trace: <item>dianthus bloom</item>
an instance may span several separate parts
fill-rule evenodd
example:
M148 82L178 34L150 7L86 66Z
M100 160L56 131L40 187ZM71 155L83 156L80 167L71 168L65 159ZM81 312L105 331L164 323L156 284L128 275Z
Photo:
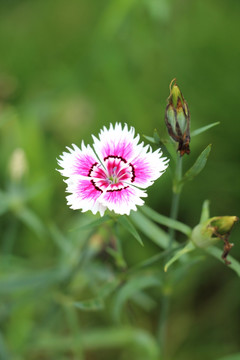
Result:
M114 128L111 123L108 130L105 126L100 132L99 139L93 136L93 150L89 145L85 146L83 141L80 148L73 144L73 149L67 148L70 152L64 152L60 157L58 163L62 168L60 172L63 176L69 178L65 181L67 184L67 192L72 193L67 198L68 204L73 209L80 209L84 212L90 210L95 214L99 211L102 217L107 208L112 211L118 214L129 214L131 210L137 211L136 205L142 206L144 202L141 198L147 196L146 192L142 190L152 185L153 181L160 177L168 166L168 160L161 157L163 153L159 150L152 152L150 145L139 144L139 135L134 137L135 131L132 126L129 130L126 124L123 129L120 123L116 123Z

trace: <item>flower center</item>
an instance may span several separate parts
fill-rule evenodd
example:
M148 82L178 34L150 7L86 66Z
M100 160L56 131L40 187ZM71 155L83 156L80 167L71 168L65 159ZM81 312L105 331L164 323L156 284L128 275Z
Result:
M92 178L92 182L96 189L100 191L119 191L126 187L125 184L130 182L134 182L135 176L134 168L132 164L128 164L126 160L119 156L111 155L104 159L104 168L98 163L93 164L89 172L88 176Z

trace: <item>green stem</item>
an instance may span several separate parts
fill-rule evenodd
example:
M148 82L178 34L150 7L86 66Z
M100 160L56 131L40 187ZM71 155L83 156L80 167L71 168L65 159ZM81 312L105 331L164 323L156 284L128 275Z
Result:
M166 329L167 321L169 310L170 301L169 300L169 296L166 292L166 289L164 294L163 292L163 294L161 306L159 323L158 332L158 336L160 345L161 353L162 357L160 358L163 359L165 358L166 346Z
M169 311L170 303L170 295L168 289L168 274L166 274L163 291L163 295L160 314L158 330L158 335L159 341L161 348L162 356L163 360L165 356L166 340L167 320ZM177 153L177 159L174 177L173 182L173 191L171 208L170 213L170 219L176 220L178 216L179 204L180 196L182 188L180 183L182 176L182 158ZM175 231L173 228L169 228L169 239L168 250L171 252L172 247L175 235Z
M178 154L176 166L175 175L173 182L173 192L171 208L170 213L170 218L174 220L176 220L178 216L179 204L180 196L182 188L181 184L180 186L179 184L182 178L182 158ZM175 234L175 230L171 227L169 230L169 249L171 249L173 242Z

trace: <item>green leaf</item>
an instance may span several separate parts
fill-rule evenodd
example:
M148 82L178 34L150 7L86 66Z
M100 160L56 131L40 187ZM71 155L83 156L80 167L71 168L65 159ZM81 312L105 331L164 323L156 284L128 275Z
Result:
M202 207L201 217L200 218L200 222L201 224L208 220L210 216L209 204L210 204L209 200L205 200Z
M16 213L17 217L27 226L34 231L36 235L40 238L41 238L46 234L46 230L40 218L31 210L25 207L20 209Z
M135 239L143 246L144 246L143 242L140 236L134 226L125 215L118 217L118 222L128 231L132 234Z
M122 253L120 253L120 252L116 250L111 248L112 247L107 247L106 250L107 253L112 256L115 261L115 262L117 266L117 267L122 268L126 268L127 266L126 262L123 257Z
M19 274L20 270L16 273L13 274L3 275L0 278L0 294L11 294L17 291L35 291L39 288L45 288L51 285L58 283L66 278L68 274L68 268L56 268L54 269L30 272L28 268L21 274Z
M161 139L157 131L157 129L154 129L153 137L152 137L144 135L142 136L151 143L155 144L156 145L160 148L164 155L165 156L176 162L176 149L171 142L168 141L170 140Z
M144 135L143 136L145 139L152 143L157 145L164 146L164 142L160 137L156 128L155 130L154 128L153 137L148 136Z
M63 253L70 254L72 250L72 245L70 241L65 237L54 223L51 223L49 227L50 233L52 236L52 238L55 243Z
M108 282L100 289L99 289L98 293L98 297L104 299L110 295L119 285L121 281L120 279L116 278Z
M103 309L104 307L104 299L105 299L119 286L120 280L118 279L113 279L115 280L106 283L98 292L98 296L94 298L85 300L83 301L73 302L72 305L73 305L77 308L84 311L98 311Z
M149 311L157 305L157 301L155 300L149 295L145 292L143 291L139 291L132 295L131 300L136 304L144 309L144 310Z
M150 137L150 136L143 135L144 138L150 142L154 144L156 144L154 137Z
M220 249L214 246L212 246L204 249L204 251L211 255L217 259L221 262L225 264L225 263L221 256L222 256L223 251ZM230 268L237 273L238 276L240 276L240 263L235 259L231 256L229 254L227 259L232 263L230 264L225 266Z
M162 248L167 248L169 240L169 238L168 234L156 225L144 215L138 211L136 212L131 212L130 217L131 219L134 223L136 227L140 230L151 240L156 244Z
M192 230L190 227L178 221L162 215L158 213L145 205L142 207L141 208L141 212L142 212L152 220L155 221L160 224L163 225L167 226L168 228L172 228L181 232L187 236L190 237Z
M178 246L167 250L162 251L159 253L145 260L144 260L130 268L129 270L128 268L127 274L139 271L139 269L142 269L150 266L161 260L166 257L169 257L170 254L174 253L180 249L181 249L185 246L181 244L181 245Z
M161 140L158 134L156 128L154 131L154 137L143 135L143 137L151 143L155 144L156 145L160 148L164 155L165 156L171 158L175 163L176 161L176 149L171 145L173 144L169 142L164 140Z
M203 151L199 156L193 166L187 171L183 177L183 178L180 183L183 183L191 180L201 172L205 166L209 155L211 150L211 144L209 144Z
M112 219L109 215L106 215L102 217L87 224L82 225L70 230L73 231L77 230L79 231L90 230Z
M120 315L123 307L127 300L132 298L132 296L141 290L145 289L150 287L157 286L159 287L162 283L158 276L150 274L139 274L135 277L131 278L118 290L116 298L114 302L113 313L114 318L118 321L120 320Z
M191 137L197 136L198 135L220 124L219 120L218 122L215 122L208 125L195 130L191 132Z
M192 242L188 242L186 246L182 249L176 252L174 256L168 261L164 267L164 271L167 272L168 268L183 255L192 251L197 248L193 245L193 243Z
M92 299L80 302L74 302L73 305L77 308L84 311L98 311L103 309L104 308L104 304L103 300L98 298L93 298L95 299Z
M157 129L154 129L153 137L155 141L155 143L160 145L163 144L163 143L158 133Z
M84 351L91 350L89 351L104 349L110 350L116 348L118 349L122 347L127 348L131 345L135 345L140 353L137 358L141 360L145 359L150 360L159 360L160 358L159 347L152 335L145 331L137 328L122 326L116 327L105 327L82 332L78 337L74 337L65 333L63 337L53 333L47 333L42 336L38 336L36 341L30 346L30 350L35 354L42 350L43 351L63 352L72 351L72 349L76 347L85 349Z

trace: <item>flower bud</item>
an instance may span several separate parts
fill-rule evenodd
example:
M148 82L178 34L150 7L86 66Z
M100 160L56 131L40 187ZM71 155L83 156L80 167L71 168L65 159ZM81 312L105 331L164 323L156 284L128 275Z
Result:
M174 141L178 142L178 152L179 150L182 157L185 153L190 154L189 142L190 144L190 115L189 111L188 106L179 88L176 84L176 79L173 79L170 85L170 95L168 99L168 104L166 108L165 115L165 121L169 134Z
M234 224L239 220L237 216L220 216L218 217L213 217L202 223L196 226L193 230L191 238L194 244L199 247L202 248L212 245L217 241L222 240L224 241L224 250L222 255L222 259L224 260L227 265L231 263L227 260L227 256L234 244L229 243L228 239Z
M12 154L9 163L9 170L11 179L15 182L17 182L21 181L25 174L27 173L28 167L26 156L26 155L23 149L21 148L16 148Z
M211 222L211 226L217 229L218 234L221 235L230 234L234 224L239 220L238 217L234 216L222 216L218 217L213 217Z

